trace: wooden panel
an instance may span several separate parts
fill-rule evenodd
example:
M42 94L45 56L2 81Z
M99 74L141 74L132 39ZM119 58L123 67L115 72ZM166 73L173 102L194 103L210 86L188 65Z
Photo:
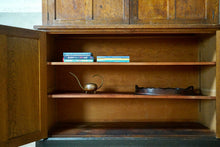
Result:
M6 115L7 127L7 145L12 146L16 146L31 142L38 140L47 136L46 131L46 120L45 109L47 104L46 98L47 94L46 89L46 75L45 77L46 69L46 54L45 50L46 44L45 45L46 38L45 33L40 33L35 31L4 26L0 26L0 33L6 35L7 51L6 61L7 67L6 74L2 77L6 79L7 94L5 98L7 107Z
M47 24L64 24L62 25L69 24L110 24L114 24L129 23L129 4L128 0L110 0L112 1L104 0L84 0L80 1L76 0L65 0L67 1L59 0L48 0L48 2L47 6L48 12L47 16L49 20ZM45 21L45 17L43 14L44 18L44 22Z
M58 118L59 122L135 122L170 121L190 121L194 122L198 121L198 104L196 100L189 101L187 100L155 100L133 99L58 99ZM71 114L68 112L72 112Z
M152 0L139 0L138 3L138 18L141 19L166 19L167 17L168 12L169 14L167 7L168 9L169 4L169 0L162 0L158 1Z
M79 99L82 98L82 99L89 98L99 98L103 99L107 98L107 99L111 98L115 99L119 98L120 99L181 99L179 100L186 99L192 100L199 99L210 99L214 100L217 99L213 96L209 96L193 95L137 95L133 93L105 93L97 92L97 94L86 94L81 91L80 93L60 93L50 94L49 97L52 98L62 98L60 99L69 98Z
M126 22L126 19L128 24L128 7L127 3L128 4L127 0L110 0L112 1L106 0L95 0L93 6L94 16L94 20L102 20L104 24L105 20L107 22Z
M176 0L176 19L206 19L207 17L207 0L195 0L197 1L193 0Z
M1 85L0 92L0 113L1 111L0 116L1 119L0 124L0 131L1 129L0 136L0 146L6 146L3 144L7 141L8 137L7 132L8 134L8 129L7 131L8 126L7 119L8 121L7 109L8 111L7 98L7 63L7 37L4 35L0 35L0 56L1 54L0 63L0 87Z
M186 36L180 37L182 36L158 36L136 37L126 37L112 36L111 38L105 37L99 36L101 37L88 37L90 38L82 37L78 38L73 36L74 37L69 37L57 38L56 43L56 49L57 51L55 57L57 58L56 61L62 61L62 52L74 51L77 52L92 52L94 57L99 56L103 56L126 55L130 56L130 61L133 62L189 62L198 61L198 48L197 43L198 41L196 37Z
M48 11L48 0L42 0L42 24L45 25L49 24Z
M215 66L216 64L216 62L135 62L121 63L109 62L111 63L105 62L93 62L89 63L85 62L79 62L81 63L77 62L49 62L46 64L51 65L78 65L80 66L85 65L98 66L96 65L101 66L121 66L119 65L128 66L142 66L140 65L145 66L176 66L174 65L183 66Z
M92 1L90 0L64 0L55 0L56 10L55 8L56 14L56 19L67 20L87 20L92 19Z
M203 67L201 68L200 81L200 87L202 94L213 96L216 96L216 68L214 65L213 67L209 67L205 68ZM208 101L204 100L200 102L199 117L201 123L210 128L210 130L215 131L216 131L216 102L214 101ZM216 61L216 36L214 33L213 35L203 36L201 36L199 44L199 48L200 60L203 61Z
M191 85L195 87L195 89L199 88L198 81L199 72L198 68L192 67L161 67L159 68L155 66L151 67L131 67L133 68L127 67L113 67L109 68L108 66L98 67L92 67L88 66L88 67L84 66L79 68L77 67L66 67L60 66L56 68L57 72L56 73L56 89L63 91L81 91L80 87L74 79L67 73L70 71L76 74L79 78L82 83L86 83L93 82L99 85L101 81L97 78L92 78L92 75L97 74L104 76L104 86L98 91L107 92L121 92L130 93L134 92L135 86L136 85L143 87L159 87L163 88L172 87L186 88Z
M217 126L216 130L216 134L217 138L220 138L220 89L219 91L220 87L220 33L218 30L217 32L216 41L217 39L216 46L217 60L216 64L217 62L216 69L216 91L217 89L216 94L216 128Z
M159 25L149 24L142 25L136 24L129 25L123 24L111 24L107 25L73 25L57 26L59 25L53 26L34 26L35 29L47 31L48 34L72 34L70 35L77 34L106 34L116 34L120 35L137 34L141 35L146 34L198 34L211 34L215 33L218 27L218 25L214 24L187 24L189 25L181 24L157 24Z
M20 38L14 37L9 37L8 40L8 76L10 77L8 81L8 87L10 92L8 96L11 99L8 99L9 110L9 138L13 138L17 136L21 136L21 135L30 133L35 131L40 130L39 121L40 111L38 106L39 104L39 82L38 78L33 79L32 77L38 77L39 75L38 62L39 64L38 53L38 44L37 40Z
M135 0L130 3L131 18L130 16L131 23L136 24L134 23L149 24L218 24L218 0L165 0L161 0L157 1L149 0L148 1L142 0Z

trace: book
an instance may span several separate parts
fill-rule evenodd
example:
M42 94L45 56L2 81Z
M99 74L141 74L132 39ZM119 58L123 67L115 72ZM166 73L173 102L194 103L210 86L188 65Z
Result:
M63 62L94 62L94 59L63 59Z
M63 56L92 56L92 53L90 52L63 52Z
M119 59L117 58L121 59L121 58L125 59L129 59L131 57L127 56L97 56L97 59L104 59L102 58L107 59L105 58L109 59L107 58L113 59L111 58L115 58Z
M97 58L97 60L128 60L129 61L131 59L127 59L123 58L125 59L121 58Z
M94 57L92 56L63 56L65 60L66 59L94 59Z
M131 62L128 60L97 60L97 62Z

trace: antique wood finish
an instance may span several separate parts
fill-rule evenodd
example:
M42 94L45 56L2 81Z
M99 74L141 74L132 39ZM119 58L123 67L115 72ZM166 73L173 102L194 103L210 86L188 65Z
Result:
M147 1L143 0L134 0L130 1L130 22L133 24L218 24L218 0L196 0L198 1L190 0L162 0L158 1L150 0Z
M59 0L47 0L46 5L47 2L47 6L44 6L44 14L47 9L47 14L48 19L46 24L45 22L43 24L51 25L70 24L128 24L129 22L129 1L127 0L113 0L109 1L103 0L80 0L82 1L74 0L65 0L67 1ZM45 21L45 16L44 17L43 21Z
M3 93L4 111L1 111L1 115L3 112L3 118L1 118L7 122L7 126L3 125L6 129L6 133L3 128L4 137L3 138L6 144L10 146L15 146L23 144L47 137L46 111L46 107L47 103L46 98L47 93L46 88L46 51L45 53L46 42L45 33L40 33L36 31L14 28L10 27L0 26L0 32L4 36L3 39L5 39L6 45L2 44L5 49L0 51L4 51L3 53L3 59L6 59L2 67L6 69L5 70L2 75L4 79L3 82L7 85L2 85ZM4 92L4 86L7 89ZM2 41L2 35L1 36Z
M179 62L184 64L191 63L192 65L198 61L198 41L196 36L192 35L181 36L179 35L164 35L130 36L117 35L110 36L96 35L90 36L86 35L82 36L74 35L55 35L54 45L56 53L51 61L62 61L62 52L67 51L74 51L78 52L82 51L87 52L87 51L92 52L94 56L101 55L124 55L125 53L131 57L131 61L145 63L149 62L153 63L158 61L168 63L174 63L174 66L160 66L162 67L152 66L146 67L145 65L135 66L91 66L74 66L74 64L69 66L48 66L56 71L53 73L55 74L54 78L56 85L55 90L62 91L80 91L80 88L67 72L71 71L78 75L82 83L87 82L92 82L99 83L98 79L91 79L91 76L96 73L104 76L104 87L99 90L112 93L121 92L129 93L134 92L134 88L135 84L139 84L143 86L158 87L186 87L192 84L197 89L199 85L198 76L199 68L192 66L183 66L179 67ZM198 121L198 101L196 96L194 100L192 97L184 97L186 98L192 98L192 100L189 105L188 100L183 100L184 98L175 100L174 97L168 97L174 100L137 99L128 94L126 95L120 95L114 94L112 95L97 95L97 97L109 97L106 99L98 99L85 97L85 99L65 99L65 96L60 99L56 99L57 114L58 122L63 122L68 121L72 122L77 121L134 121L150 121L154 120L161 121ZM130 99L122 99L130 96L133 97ZM200 97L201 99L206 98L215 98L213 97ZM76 94L76 97L80 98L81 95ZM164 112L163 116L158 112ZM78 112L74 113L68 114L68 112ZM184 111L187 106L188 111ZM115 112L108 113L113 110ZM170 110L164 110L168 108ZM103 108L104 105L106 109Z
M205 127L200 124L196 123L182 122L152 122L148 123L136 122L121 122L115 123L116 122L106 123L101 122L103 123L75 123L59 124L52 130L50 130L50 137L123 137L121 138L128 137L162 137L166 136L173 137L185 137L189 136L194 137L202 136L213 137L214 133L210 131ZM186 130L183 129L185 128Z
M135 66L139 66L137 65L142 66L176 66L174 65L179 66L215 66L216 64L216 62L137 62L121 63L106 63L102 62L98 63L97 62L87 63L69 62L49 62L46 64L51 65L62 65L60 66L69 65L80 65L78 66L82 65L105 66L130 66L128 65L133 66L131 65Z
M8 117L7 112L8 108L7 101L7 66L7 36L5 35L0 35L0 56L1 54L0 63L0 86L1 84L0 93L0 113L1 111L0 116L1 119L0 124L0 131L1 129L0 138L0 146L5 146L5 144L8 138L7 139L7 134L8 122L7 124Z
M218 25L210 24L186 24L188 25L182 24L163 24L153 25L149 24L141 25L122 25L124 24L117 25L111 24L113 25L74 25L54 26L34 26L35 29L41 30L45 30L50 34L191 34L189 33L204 34L215 33L217 29L219 26Z
M216 61L217 65L216 66L216 91L217 89L216 94L216 128L217 126L216 131L216 137L219 138L220 138L220 90L219 92L220 86L220 31L217 31L216 44L217 48L216 49L216 58L217 56Z
M207 68L201 67L200 80L200 87L202 94L206 95L215 96L216 96L216 66L212 66ZM216 112L215 105L216 105L215 101L208 101L204 100L200 102L199 118L201 123L210 128L210 130L216 131ZM213 35L200 36L199 47L200 60L203 61L216 61L216 36L215 34L211 34Z
M113 99L115 98L109 99L98 99L92 98L94 99L56 99L57 103L57 108L58 112L57 117L57 122L117 122L198 122L198 100L189 100L184 100L154 99ZM70 115L69 112L73 112Z
M141 95L121 93L99 93L98 91L98 94L85 94L81 92L79 93L72 93L56 94L52 94L48 96L51 98L78 98L84 98L82 99L89 98L107 98L107 99L111 98L116 99L116 98L123 99L157 99L190 99L188 100L193 99L191 100L198 99L207 99L214 100L217 98L214 96L203 96L197 95L193 96L183 95Z

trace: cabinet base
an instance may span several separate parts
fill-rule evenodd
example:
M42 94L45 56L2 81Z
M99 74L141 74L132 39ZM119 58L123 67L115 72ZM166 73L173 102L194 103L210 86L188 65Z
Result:
M71 146L84 147L101 147L105 146L106 147L110 146L115 147L132 147L159 146L168 147L172 146L185 147L196 147L194 146L205 147L209 146L214 147L219 147L220 145L220 140L215 138L216 137L195 137L191 138L179 137L140 137L131 137L127 138L117 137L105 137L93 138L88 137L84 138L50 138L43 140L37 141L36 143L36 147L67 147Z

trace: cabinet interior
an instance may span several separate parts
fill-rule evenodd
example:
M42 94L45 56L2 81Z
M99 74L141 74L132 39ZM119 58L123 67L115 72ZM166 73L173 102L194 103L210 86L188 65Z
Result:
M92 52L94 57L99 56L112 56L116 55L121 56L125 55L130 57L130 62L172 62L177 65L152 65L148 66L142 65L75 65L59 65L61 66L48 65L48 74L47 78L48 88L48 94L68 92L71 93L83 93L76 81L68 74L69 70L77 75L82 84L93 82L99 85L101 81L97 78L92 78L92 75L98 74L104 77L104 84L102 88L98 90L98 93L108 93L113 94L122 93L134 93L136 85L143 87L147 87L166 88L170 87L175 88L186 88L193 85L195 89L201 90L202 95L211 96L215 97L216 83L216 65L209 66L203 65L179 65L178 62L216 62L216 34L156 34L139 35L135 34L131 35L105 35L101 34L87 35L79 35L49 34L47 37L47 59L48 63L53 62L62 62L62 52ZM144 98L140 99L132 98L95 98L61 98L52 98L48 96L48 126L49 130L53 129L57 124L72 123L114 123L118 124L129 123L141 123L140 127L145 123L178 123L174 125L186 130L191 128L194 125L187 125L183 127L182 123L196 123L206 126L208 131L216 131L216 119L215 100L197 99L165 99Z

